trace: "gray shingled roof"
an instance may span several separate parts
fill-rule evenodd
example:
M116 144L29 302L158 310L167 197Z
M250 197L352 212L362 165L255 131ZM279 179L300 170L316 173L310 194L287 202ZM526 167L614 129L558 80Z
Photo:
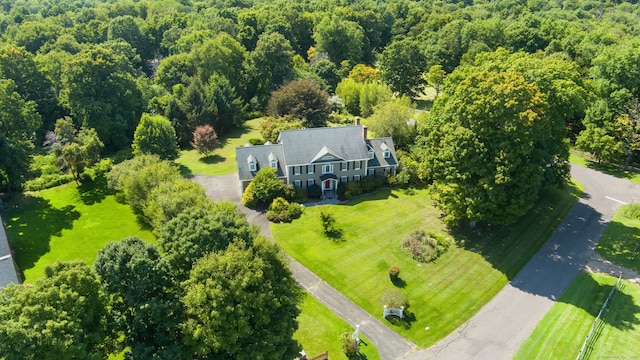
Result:
M285 166L282 144L274 144L272 145L261 145L240 147L236 148L236 159L238 163L239 179L242 180L251 180L261 168L270 166L269 158L272 154L278 159L278 164L277 175L280 177L285 177L282 166ZM252 156L256 160L257 164L256 172L249 171L247 159Z
M371 139L367 140L367 145L371 146L374 151L375 156L374 159L369 160L368 165L370 167L379 167L394 166L398 165L394 146L393 141L391 137L381 138ZM390 152L390 157L385 159L384 156L384 150L386 147Z
M20 282L14 263L9 244L7 235L4 226L2 222L2 218L0 216L0 288L3 288L10 283L20 284Z
M288 166L305 165L311 163L314 158L326 147L337 156L347 161L362 159L368 159L367 149L364 145L364 140L362 136L362 126L343 126L345 127L322 128L315 128L299 130L286 130L281 132L277 141L284 145L284 155Z

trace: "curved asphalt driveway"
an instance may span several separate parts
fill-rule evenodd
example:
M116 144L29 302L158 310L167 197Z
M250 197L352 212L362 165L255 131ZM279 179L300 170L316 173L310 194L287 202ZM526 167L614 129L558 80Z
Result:
M377 348L382 360L467 359L511 359L542 318L592 256L594 247L614 214L621 205L640 197L640 186L578 165L572 165L571 175L585 186L585 192L558 228L543 247L505 288L475 315L452 334L429 349L417 351L414 344L401 337L375 318L374 318L299 263L291 259L290 267L298 282L313 296L353 326L359 324L362 331ZM240 191L236 174L211 177L195 175L194 180L204 186L208 196L214 200L230 200L240 204ZM259 225L263 233L271 238L268 222L261 214L239 205L239 209L246 213L250 221Z
M529 337L534 328L592 256L594 247L614 214L621 205L640 197L640 186L578 165L572 165L572 177L584 185L585 191L581 198L547 242L514 279L471 319L449 336L429 349L411 354L402 358L414 360L435 359L511 359L525 340Z
M361 331L377 349L381 360L398 359L414 351L416 345L402 337L354 303L297 261L289 257L291 270L299 285L333 312L346 321L353 327L360 325ZM194 175L192 179L203 186L208 197L215 201L228 200L236 203L238 209L246 214L249 221L259 226L263 235L272 238L268 221L262 213L245 207L241 203L241 191L236 173L227 175L213 176Z

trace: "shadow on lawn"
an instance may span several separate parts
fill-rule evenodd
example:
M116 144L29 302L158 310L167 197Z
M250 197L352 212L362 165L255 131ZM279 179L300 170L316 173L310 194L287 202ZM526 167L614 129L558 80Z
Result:
M623 169L622 167L610 164L604 163L598 163L598 162L586 159L586 166L591 169L611 175L619 178L628 179L632 179L637 173L633 171Z
M9 239L16 253L16 261L21 271L33 268L40 257L49 252L51 237L61 235L63 229L72 229L74 221L80 218L81 214L71 205L60 208L53 208L47 200L29 195L19 194L12 202L20 206L5 212L5 221Z
M387 316L386 320L391 324L395 326L399 326L406 330L411 329L412 325L416 320L415 314L407 310L405 310L403 318L398 317L393 315Z
M107 185L106 177L102 175L93 180L86 180L80 183L80 184L77 188L79 192L81 200L85 205L92 205L100 202L110 195L115 195L115 190L111 188Z
M201 162L209 165L218 163L223 162L227 159L226 158L218 154L212 154L199 158L199 162Z
M601 223L601 214L585 204L569 201L567 191L578 197L577 189L573 188L568 190L547 189L535 207L510 226L487 225L482 223L472 230L467 223L451 228L451 234L456 240L458 247L478 254L512 281L512 285L526 292L556 300L580 269L588 261L588 248L595 246L596 238L575 238L574 232L587 233L595 236L599 231L583 228L590 226L596 228L605 225ZM526 264L528 270L525 276L515 279ZM572 222L567 223L562 222L566 215L573 216ZM554 277L556 281L544 281L542 277ZM556 225L558 234L552 238ZM534 257L542 247L542 252Z

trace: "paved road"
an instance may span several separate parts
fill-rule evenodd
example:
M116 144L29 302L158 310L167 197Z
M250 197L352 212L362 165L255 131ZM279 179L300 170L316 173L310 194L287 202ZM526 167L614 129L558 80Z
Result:
M640 198L640 186L574 164L571 175L584 185L586 191L545 245L507 286L472 318L449 336L429 349L417 351L414 344L401 337L353 303L299 263L292 260L290 267L298 282L313 296L353 326L360 323L362 331L378 349L381 360L468 359L511 359L522 343L531 333L537 324L592 256L594 247L612 217L623 202L631 202L634 197ZM202 184L205 188L208 196L214 200L230 200L240 204L240 190L237 184L236 174L216 177L195 176L194 180ZM239 205L239 209L247 213L249 220L259 225L264 234L271 237L268 223L263 215Z
M298 283L310 294L333 312L353 326L360 325L361 331L377 349L382 360L398 359L416 350L416 345L402 337L365 311L321 279L311 271L298 262L290 258L290 268ZM262 213L247 208L241 205L241 193L236 174L213 176L193 175L193 180L203 185L208 197L215 201L228 200L236 203L239 210L246 213L249 221L259 226L263 234L272 239L268 221Z
M404 356L404 360L447 359L490 359L494 360L511 359L542 318L592 256L594 247L611 219L623 202L631 202L634 196L640 198L640 186L584 167L572 165L572 176L585 186L585 191L581 198L544 246L505 288L485 306L471 319L449 336L429 349Z

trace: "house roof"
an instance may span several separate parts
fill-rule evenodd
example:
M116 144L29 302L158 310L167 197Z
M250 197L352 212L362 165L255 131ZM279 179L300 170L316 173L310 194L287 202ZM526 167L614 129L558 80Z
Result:
M0 288L3 288L10 283L20 284L20 280L18 276L16 267L15 266L7 236L6 231L2 222L2 218L0 216Z
M384 138L368 139L366 144L373 149L375 155L373 159L369 160L368 165L370 167L379 167L394 166L398 165L394 146L393 141L391 137L386 137ZM384 150L390 150L390 158L384 158Z
M236 157L238 164L239 177L241 181L246 180L251 180L261 168L270 166L270 159L278 159L278 165L277 174L280 178L285 176L282 167L284 164L284 157L282 145L278 144L271 145L244 146L236 148ZM256 162L256 171L254 172L249 170L248 162Z
M297 130L286 130L281 132L278 138L278 142L284 146L284 154L287 166L305 165L322 159L321 154L326 153L331 154L343 160L348 161L368 159L368 155L362 134L362 126L345 126L341 127L316 128Z

